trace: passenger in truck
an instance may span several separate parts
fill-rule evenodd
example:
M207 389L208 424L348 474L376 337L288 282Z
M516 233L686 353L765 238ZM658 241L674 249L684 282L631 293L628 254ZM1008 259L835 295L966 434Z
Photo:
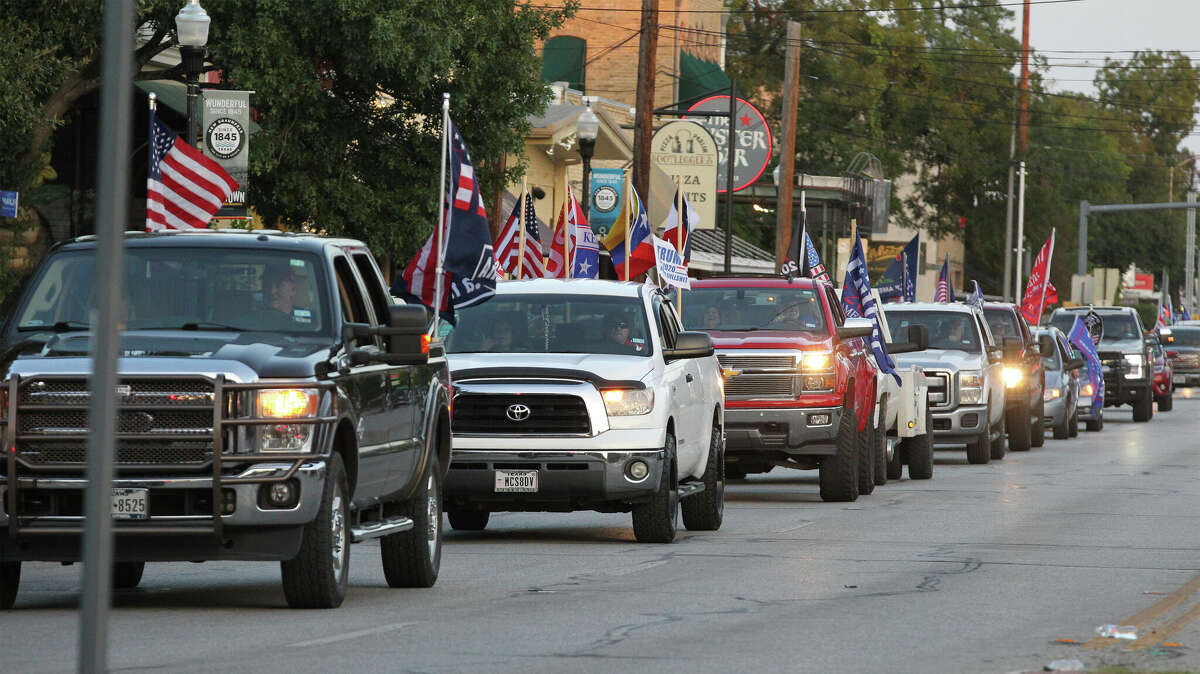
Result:
M512 351L513 343L513 329L512 324L505 320L501 320L496 323L493 329L490 333L485 333L482 338L482 350L486 352L492 352L503 353Z
M712 329L719 329L721 325L721 314L719 309L716 305L706 308L703 315L703 329L707 330Z

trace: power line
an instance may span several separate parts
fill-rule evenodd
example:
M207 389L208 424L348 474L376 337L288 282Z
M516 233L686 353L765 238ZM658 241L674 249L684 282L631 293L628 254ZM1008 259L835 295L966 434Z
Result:
M947 4L923 7L864 8L769 9L727 9L713 10L691 9L666 10L680 13L697 14L780 14L787 15L909 12L986 9L999 7L1022 6L1026 3L1020 0L1012 2L1000 2L956 5ZM580 5L576 11L617 12L642 12L639 8L588 7ZM1029 4L1038 5L1063 4L1081 2L1086 0L1031 0ZM561 5L543 5L528 5L526 6L541 9L563 9Z

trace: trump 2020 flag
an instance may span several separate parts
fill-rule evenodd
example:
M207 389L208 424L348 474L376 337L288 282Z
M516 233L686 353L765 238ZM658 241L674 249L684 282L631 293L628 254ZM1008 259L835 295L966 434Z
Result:
M917 265L919 249L919 234L913 237L903 248L889 265L875 287L879 294L881 300L886 303L895 302L916 302L916 292Z
M1055 232L1053 229L1051 235L1042 247L1034 261L1021 306L1021 310L1027 322L1031 325L1038 325L1047 301L1048 294L1051 288L1049 281L1050 267L1053 253L1055 237ZM1057 299L1056 291L1053 298Z
M1092 338L1087 327L1077 315L1067 340L1083 354L1087 364L1089 381L1093 391L1091 412L1096 415L1103 407L1103 379L1102 366Z
M212 217L238 185L224 169L180 138L151 111L152 137L149 144L149 159L147 179L147 200L146 231L206 228Z
M871 351L881 372L893 375L899 384L901 378L895 371L895 365L888 352L879 321L878 309L870 287L867 265L861 239L855 231L855 240L848 262L842 290L842 306L847 317L858 317L871 319L873 326L869 342Z
M465 144L455 125L450 121L448 128L450 138L449 157L449 187L443 207L445 214L445 240L440 242L436 229L393 286L393 294L418 302L433 310L436 291L437 246L442 243L444 281L447 290L443 292L440 313L453 322L453 310L485 302L494 294L498 277L496 260L486 214L472 164Z

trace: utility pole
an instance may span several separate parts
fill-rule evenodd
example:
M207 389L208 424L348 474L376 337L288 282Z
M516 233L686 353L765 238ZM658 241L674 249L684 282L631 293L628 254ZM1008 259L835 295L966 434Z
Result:
M658 38L659 0L642 0L637 86L635 105L633 182L636 190L644 199L648 198L650 174L650 154L653 129L656 65Z
M1029 31L1030 0L1024 0L1022 30L1021 77L1019 87L1020 100L1019 105L1019 155L1022 160L1026 159L1027 145L1029 74L1029 56L1030 52ZM1018 241L1018 247L1022 243Z
M798 101L801 26L799 22L789 20L787 24L787 39L782 116L782 137L779 156L779 182L777 186L775 262L777 271L781 269L792 235L792 207L793 203L796 117ZM733 146L731 137L730 142L730 153Z
M1025 161L1020 161L1018 170L1019 180L1017 216L1016 261L1015 286L1015 301L1019 303L1022 299L1022 286L1023 276L1022 257L1024 250L1024 211L1026 176L1026 168Z
M1195 256L1195 232L1196 218L1194 209L1188 208L1186 215L1185 254L1185 263L1184 280L1182 288L1182 300L1189 311L1193 310L1195 299L1193 295L1194 285L1193 279L1195 272L1194 264ZM1187 192L1187 203L1194 204L1196 200L1196 194L1189 183L1189 188Z
M1015 118L1010 138L1010 151L1008 171L1004 253L1004 265L1002 295L1005 301L1011 301L1012 275L1013 232L1014 196L1014 166L1016 142L1016 121Z

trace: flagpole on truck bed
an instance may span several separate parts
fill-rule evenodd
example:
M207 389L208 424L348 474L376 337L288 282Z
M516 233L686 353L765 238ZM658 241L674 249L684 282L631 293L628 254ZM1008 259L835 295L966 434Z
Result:
M446 91L443 95L442 109L443 113L442 122L442 133L439 186L438 217L435 241L436 251L436 264L435 287L432 328L432 335L435 339L438 334L442 296L444 291L443 284L444 247L446 216L445 198L446 194L446 173L449 121L450 94Z
M518 210L519 214L518 219L519 228L520 226L518 253L518 263L516 275L517 280L522 279L523 266L526 238L526 229L528 225L525 221L525 215L527 192L527 176L523 176L522 185L522 190Z
M630 253L631 222L633 218L632 199L632 186L627 171L624 175L624 197L627 203L627 207L624 210L626 214L624 226L625 230L624 243L624 277L625 281L629 281Z
M682 260L683 256L683 229L685 225L685 219L682 207L682 176L677 174L676 179L677 183L676 202L676 207L677 219L676 228L677 232L676 241L677 252ZM677 310L682 321L682 288L676 288Z

